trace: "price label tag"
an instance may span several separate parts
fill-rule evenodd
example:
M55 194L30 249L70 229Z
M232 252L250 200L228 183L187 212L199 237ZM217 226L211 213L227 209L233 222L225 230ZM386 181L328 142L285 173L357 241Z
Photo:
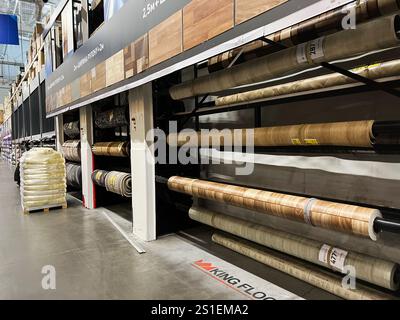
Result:
M324 57L324 51L323 49L324 37L320 37L322 38L319 38L310 42L310 56L313 61Z
M345 261L348 254L348 252L344 250L337 248L333 248L330 255L329 260L329 264L336 269L342 272L343 272L344 267L345 265Z
M306 44L304 43L299 45L298 44L296 54L297 62L300 64L307 63L308 59L307 61L306 46Z

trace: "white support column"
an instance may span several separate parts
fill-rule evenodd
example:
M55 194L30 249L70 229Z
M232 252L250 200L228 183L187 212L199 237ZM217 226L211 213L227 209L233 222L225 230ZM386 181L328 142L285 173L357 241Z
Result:
M93 138L93 122L92 109L91 105L80 108L80 122L81 144L81 158L82 180L82 186L83 204L85 208L91 209L95 209L95 201L94 186L91 177L92 172L94 167L92 150Z
M152 138L149 144L146 140L146 136L149 130L153 129L153 112L152 89L152 83L136 88L132 89L129 93L130 123L131 141L131 162L132 184L133 229L133 233L145 241L152 241L156 239L156 221L155 186L155 174L154 151L152 143Z
M64 142L64 134L63 119L63 115L61 114L55 117L55 125L56 143L56 148L58 152L61 152L61 148Z

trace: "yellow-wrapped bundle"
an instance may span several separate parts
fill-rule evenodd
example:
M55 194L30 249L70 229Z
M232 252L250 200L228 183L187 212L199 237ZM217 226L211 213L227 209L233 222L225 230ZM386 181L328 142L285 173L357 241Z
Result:
M64 205L66 202L66 183L65 160L61 154L49 148L35 148L24 154L21 159L20 169L21 183L21 204L24 211L28 211Z

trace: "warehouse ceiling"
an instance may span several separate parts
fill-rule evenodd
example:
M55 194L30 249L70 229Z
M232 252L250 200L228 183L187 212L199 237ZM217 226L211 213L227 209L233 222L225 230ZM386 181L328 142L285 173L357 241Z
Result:
M0 104L3 100L4 90L8 90L11 83L16 77L19 72L20 66L26 63L26 53L29 47L29 41L36 23L42 23L45 21L45 17L51 14L54 9L61 0L50 0L44 4L42 0L0 0L0 13L7 14L13 14L17 15L20 41L20 46L0 44Z

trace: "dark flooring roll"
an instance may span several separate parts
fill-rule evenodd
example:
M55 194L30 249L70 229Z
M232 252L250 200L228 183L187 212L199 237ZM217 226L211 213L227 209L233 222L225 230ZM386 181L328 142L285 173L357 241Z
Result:
M98 128L103 129L113 128L118 127L125 126L128 124L127 115L127 111L125 107L118 107L113 109L102 112L96 114L95 119L95 123Z
M73 187L77 188L81 188L82 186L82 175L81 166L76 164L68 163L66 163L66 171L67 185Z
M62 146L62 152L64 156L65 159L71 161L76 162L80 162L81 160L81 145L80 140L67 140Z
M400 8L400 2L397 0L367 0L361 1L359 0L332 10L277 32L267 37L273 41L281 43L287 46L291 46L306 42L327 34L339 31L343 29L342 21L347 16L349 11L355 13L355 19L356 23L360 23L382 16L397 12ZM229 51L209 59L208 66L211 73L222 69L228 67L239 53L241 52L237 62L243 62L278 51L277 47L260 40L257 40L246 45Z
M80 136L80 130L79 121L74 121L76 122L65 123L64 126L64 132L69 138L73 139Z
M92 178L93 183L97 185L105 188L106 186L106 177L109 172L110 171L100 170L95 170L92 174L91 178Z

